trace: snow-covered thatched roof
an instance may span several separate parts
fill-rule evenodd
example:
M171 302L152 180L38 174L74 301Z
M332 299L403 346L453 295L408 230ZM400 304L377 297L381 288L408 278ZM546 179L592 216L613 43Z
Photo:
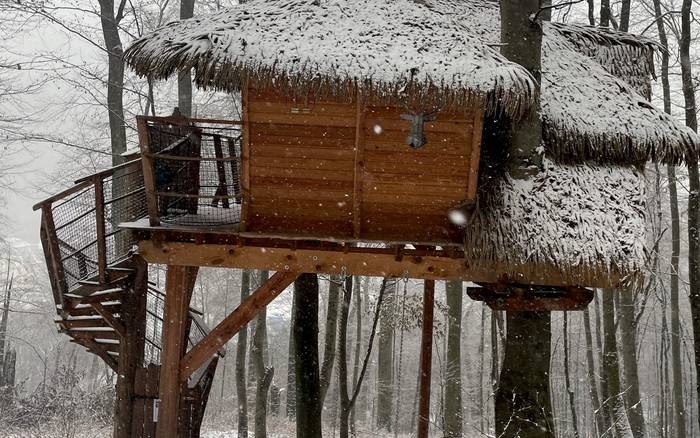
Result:
M465 252L471 265L496 262L509 266L532 266L539 276L546 277L543 267L548 267L575 285L586 285L591 278L619 278L629 276L627 281L633 283L646 264L645 242L646 222L646 183L643 173L633 167L612 165L604 166L583 164L573 165L557 164L545 159L544 171L540 172L533 181L500 180L482 198L478 209L465 231Z
M647 39L624 33L578 25L543 23L541 105L546 167L533 182L513 181L507 178L493 181L481 193L477 214L465 231L465 250L470 263L504 262L509 265L531 265L543 276L547 267L558 270L573 284L585 285L590 277L637 275L644 267L645 214L644 175L638 170L648 161L678 164L698 159L699 136L648 103L656 44ZM408 80L413 80L412 101L449 106L452 110L483 103L491 120L505 113L516 120L530 108L536 95L530 74L499 55L500 23L498 2L473 0L321 0L254 0L211 16L172 23L136 41L125 53L127 62L141 75L164 79L178 71L194 69L197 85L227 90L238 90L246 80L301 94L310 92L317 96L345 96L358 90L373 98L388 101L403 99Z
M484 102L490 110L501 110L517 117L532 104L534 81L525 69L509 61L458 22L450 19L413 0L378 1L374 0L324 0L317 6L315 0L274 0L250 2L212 15L171 23L136 41L126 52L126 59L138 73L164 79L179 70L194 69L198 86L230 90L239 89L243 78L253 78L258 85L268 85L298 93L311 91L320 96L341 96L355 93L357 84L378 99L398 98L410 78L418 85L412 98L429 105L464 108Z
M521 67L506 60L498 53L499 19L497 3L485 1L441 0L322 0L318 6L315 0L254 1L207 16L171 23L136 41L125 53L126 61L140 74L163 79L181 70L194 69L198 85L228 90L238 89L244 78L297 93L313 92L316 96L354 94L356 87L381 100L401 98L409 79L419 86L411 87L411 99L426 106L437 105L450 108L467 108L483 102L490 113L502 111L516 118L529 108L533 98L531 76ZM652 160L676 164L695 157L697 138L692 132L651 106L640 92L647 92L654 46L650 41L627 34L582 26L545 23L543 45L542 107L547 153L567 162L640 163ZM620 75L633 84L619 80Z

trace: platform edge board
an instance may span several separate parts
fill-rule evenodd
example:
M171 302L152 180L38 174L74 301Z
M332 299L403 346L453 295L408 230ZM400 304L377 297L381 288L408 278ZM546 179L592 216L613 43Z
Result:
M603 277L596 277L595 273L580 271L575 282L568 280L565 274L553 266L526 264L510 266L495 264L475 266L469 266L463 258L452 256L444 250L425 253L407 249L399 259L392 249L364 248L295 248L252 246L145 240L139 242L140 253L148 262L175 265L267 270L297 272L337 274L443 280L456 280L491 283L511 283L550 286L571 286L609 288L625 288L626 279L613 273Z

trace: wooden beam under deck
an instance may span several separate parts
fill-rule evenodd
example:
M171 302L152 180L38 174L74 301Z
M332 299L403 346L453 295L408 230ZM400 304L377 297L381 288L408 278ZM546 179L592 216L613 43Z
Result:
M574 284L560 271L554 267L530 264L511 266L494 264L490 266L469 266L458 251L448 250L403 249L399 258L394 249L341 246L321 246L299 242L274 242L262 240L260 245L253 243L253 238L245 245L167 241L157 240L141 240L139 244L140 254L150 263L230 268L269 270L284 272L340 274L385 277L406 277L422 279L471 281L477 283L498 283L529 284L545 286L579 286L609 288L624 288L625 279L612 273L604 277L596 276L594 272L580 271L578 283Z
M208 334L180 360L180 381L183 385L192 373L200 367L208 360L236 334L246 324L256 317L259 312L271 302L297 278L298 274L291 272L277 272L264 283Z

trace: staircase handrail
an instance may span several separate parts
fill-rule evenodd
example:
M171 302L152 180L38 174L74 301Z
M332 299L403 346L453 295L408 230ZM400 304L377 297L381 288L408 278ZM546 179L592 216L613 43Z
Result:
M141 158L127 162L76 180L74 185L33 205L33 210L42 210L41 239L45 255L55 302L62 309L69 305L64 296L75 284L69 284L66 276L68 264L73 257L95 260L97 267L96 280L100 283L105 283L108 278L107 272L109 264L107 239L117 234L116 224L112 222L111 233L107 228L107 223L115 218L108 215L108 205L121 201L126 201L129 196L137 196L144 190L142 181L136 180L130 181L137 186L115 196L118 191L114 186L116 178L132 176L127 171L131 170L138 179L142 169ZM85 228L85 221L89 221L89 227L94 226L95 237L78 242L69 242L61 238L60 233L70 234L71 230L63 230L72 226L79 230ZM76 210L82 208L82 212L73 215L57 226L54 212L56 208L70 208L73 202ZM93 245L96 245L96 257L89 257L83 253ZM111 198L105 199L105 183L112 183ZM84 278L77 278L76 281L89 279L94 270L88 270ZM65 248L81 248L64 256ZM93 191L92 199L82 199ZM115 247L113 251L115 258L119 249ZM114 213L115 209L111 208L109 213Z

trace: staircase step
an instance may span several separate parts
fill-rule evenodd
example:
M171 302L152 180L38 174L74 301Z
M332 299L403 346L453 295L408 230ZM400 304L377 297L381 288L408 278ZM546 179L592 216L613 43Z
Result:
M76 304L81 304L100 303L106 301L115 301L119 300L124 292L121 288L111 288L104 290L96 291L88 295L84 296L72 293L64 294L64 298L65 298Z
M65 329L88 328L111 328L103 318L96 319L63 319L57 322L58 325Z
M70 342L80 345L86 348L93 353L94 348L92 347L96 347L105 352L119 352L120 347L119 343L113 344L94 343L90 346L87 345L79 339L71 339Z
M95 340L99 339L114 340L118 340L119 336L113 329L109 328L81 328L77 329L68 329L64 331L70 336L77 339L84 339Z
M127 287L131 281L131 277L127 273L119 272L117 278L106 282L101 282L97 280L81 280L77 283L81 286L74 292L79 292L91 293L108 289L121 288Z
M111 266L112 267L107 267L107 271L109 272L120 273L132 273L136 272L136 270L132 268L125 267Z
M67 312L71 317L88 316L100 316L89 304L79 304L74 307L68 310ZM111 302L102 302L103 307L111 313L113 314L117 314L121 313L121 301L113 301Z

